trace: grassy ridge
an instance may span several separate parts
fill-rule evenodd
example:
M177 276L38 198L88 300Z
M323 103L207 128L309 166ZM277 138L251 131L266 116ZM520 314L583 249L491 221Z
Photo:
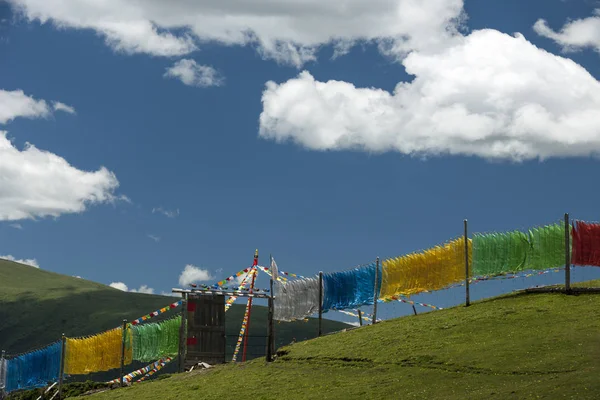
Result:
M5 260L0 260L0 349L7 350L8 354L14 354L30 350L58 340L63 332L71 337L95 334L118 326L123 319L131 320L163 307L178 299L171 297L125 292L97 283L73 277L58 274ZM276 325L278 344L289 343L294 336L299 340L316 337L317 321L311 318L308 322L297 322L293 324ZM241 304L235 305L227 312L226 327L227 335L238 335L245 307ZM255 306L253 310L251 320L252 334L263 334L266 330L267 311L265 307ZM344 329L349 325L324 319L324 331L329 332ZM265 342L261 337L254 340L257 345ZM173 316L174 310L164 314L165 318Z
M229 399L233 393L247 395L260 399L335 399L364 398L452 399L531 398L554 399L558 398L597 399L600 389L600 295L520 294L477 302L470 307L459 307L397 319L280 348L278 359L268 365L261 359L242 364L220 366L206 372L179 374L160 381L144 383L95 395L92 400L145 398L174 399Z

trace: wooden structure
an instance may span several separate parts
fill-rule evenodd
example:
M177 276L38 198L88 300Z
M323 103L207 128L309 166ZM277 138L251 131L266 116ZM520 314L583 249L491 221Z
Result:
M205 362L209 364L220 364L225 363L226 337L225 332L225 295L209 295L211 296L189 294L187 301L187 346L184 364L184 368L188 368L200 362Z
M266 298L270 301L270 311L269 341L266 345L269 362L273 351L272 314L272 298L269 294L219 290L178 289L174 288L171 292L180 293L185 297L187 310L181 324L187 323L187 330L181 330L180 343L186 343L185 348L181 349L184 369L188 369L202 361L212 365L225 363L226 345L225 316L225 296Z

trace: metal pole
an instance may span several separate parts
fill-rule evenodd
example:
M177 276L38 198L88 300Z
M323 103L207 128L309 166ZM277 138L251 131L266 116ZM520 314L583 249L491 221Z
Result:
M470 306L470 295L469 280L470 276L469 269L469 258L468 235L468 222L466 218L464 221L464 231L465 253L465 291L466 299L465 306Z
M266 361L270 363L273 359L274 348L273 325L274 304L273 293L273 280L271 277L270 282L270 296L268 300L268 335L267 352Z
M373 319L372 324L376 323L377 310L378 290L378 279L379 261L379 257L377 257L376 260L375 280L374 287L374 295L373 302L374 300L373 311Z
M322 336L322 322L323 300L323 273L321 270L319 273L319 302L318 323L318 336Z
M569 218L569 214L565 213L564 217L565 227L565 290L567 294L571 294L571 286L570 269L571 265L570 244L570 239Z
M181 322L179 336L179 351L178 355L179 361L178 370L180 373L184 371L185 365L186 341L186 330L187 304L187 293L182 293L182 301L181 318Z
M356 311L358 311L359 326L363 326L362 313L360 309Z
M60 369L59 373L58 394L58 399L61 400L62 398L62 388L64 377L65 362L66 344L66 338L64 333L63 332L61 339L61 354Z
M121 351L120 368L119 383L122 388L124 385L124 378L123 380L124 373L125 351L126 344L127 324L127 320L123 318L122 329L122 338Z

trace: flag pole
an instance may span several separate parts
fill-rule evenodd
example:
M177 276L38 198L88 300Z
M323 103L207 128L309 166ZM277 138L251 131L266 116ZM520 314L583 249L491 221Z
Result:
M246 361L247 348L249 335L250 319L251 315L252 303L253 297L249 297L247 304L248 318L246 329L244 335L244 344L242 358L242 362ZM254 288L256 275L256 267L258 264L258 249L255 250L252 272L253 270L253 274L249 292L251 294Z

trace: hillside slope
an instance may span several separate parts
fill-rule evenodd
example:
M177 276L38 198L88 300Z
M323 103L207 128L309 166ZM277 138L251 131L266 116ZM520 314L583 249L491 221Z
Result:
M282 348L276 361L268 364L261 359L242 364L220 366L206 372L178 374L159 381L136 384L132 387L105 392L92 396L93 400L146 398L169 399L227 399L234 393L265 399L367 399L401 398L428 399L524 399L531 398L554 399L558 398L597 399L600 389L600 295L520 294L477 302L468 308L460 307L406 317L323 337Z
M123 319L132 320L175 302L178 298L144 294L125 292L97 283L78 278L58 274L5 260L0 260L0 349L6 350L8 354L20 353L58 340L63 332L69 336L78 336L94 334L119 326ZM317 320L311 319L307 322L298 322L291 325L277 325L278 344L289 343L295 336L298 340L315 337L317 332ZM227 313L226 326L229 342L235 344L234 336L238 334L245 307L241 304L232 307ZM253 311L251 320L252 334L260 335L266 332L267 308L257 306ZM348 325L336 321L324 320L324 330L328 332L345 329ZM264 338L255 338L259 355L264 351ZM164 314L164 318L174 316L174 310Z

